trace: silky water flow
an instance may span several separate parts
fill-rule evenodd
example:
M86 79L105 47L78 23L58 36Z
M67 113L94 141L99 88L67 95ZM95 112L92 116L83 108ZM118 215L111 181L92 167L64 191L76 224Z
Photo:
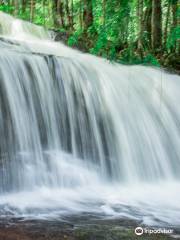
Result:
M53 35L41 27L15 19L5 14L0 12L0 180L0 211L2 216L11 215L38 218L59 217L70 214L91 213L101 215L105 217L128 218L140 221L145 224L154 225L180 224L180 110L179 106L180 98L180 77L155 68L142 66L128 66L112 63L100 58L71 49L60 43L53 41Z

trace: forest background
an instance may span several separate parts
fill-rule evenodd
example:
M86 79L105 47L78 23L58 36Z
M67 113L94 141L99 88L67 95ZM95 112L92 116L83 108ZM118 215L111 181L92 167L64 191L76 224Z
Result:
M179 23L180 9L178 0L0 0L0 10L8 13L17 17L43 26L56 32L57 33L56 40L61 40L70 46L92 54L104 57L110 60L125 64L141 64L161 66L178 71L180 68L179 64L180 62L179 56L180 48L180 28Z

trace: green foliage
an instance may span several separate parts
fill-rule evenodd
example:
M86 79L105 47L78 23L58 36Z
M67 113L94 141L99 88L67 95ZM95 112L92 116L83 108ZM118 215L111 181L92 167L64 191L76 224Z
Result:
M78 44L79 39L81 36L83 32L81 31L83 30L79 30L75 31L68 39L68 42L67 42L69 46L74 46Z
M70 36L68 40L68 44L69 46L73 46L77 44L78 43L78 39L76 35L75 34L71 36Z
M180 28L178 25L176 28L172 29L172 30L169 35L168 37L166 46L168 50L169 50L174 47L176 43L180 38Z
M8 13L12 11L13 10L13 6L5 5L0 5L0 11L3 11Z
M151 54L150 53L148 54L147 55L143 60L143 64L152 65L156 66L160 66L160 64L156 58Z
M24 7L22 1L18 0L18 6L14 5L16 1L11 1L11 4L0 4L0 10L17 16L22 19L34 22L36 24L43 25L47 28L62 32L63 30L69 37L66 43L70 46L76 46L95 55L101 56L109 59L109 60L127 64L149 64L158 66L161 56L171 53L175 53L176 55L179 50L178 40L180 37L180 27L174 22L180 15L180 11L177 0L161 0L162 12L162 38L163 46L159 45L156 49L152 49L151 36L152 32L151 30L153 26L151 21L152 13L152 0L143 0L143 5L140 5L140 0L66 0L60 0L61 5L58 11L57 1L51 0L34 0L35 5L25 3ZM85 15L89 20L91 24L85 24ZM87 10L86 7L87 3L92 7ZM170 10L168 16L168 5ZM28 2L32 4L31 0ZM88 13L87 11L93 11ZM33 11L33 17L31 16Z

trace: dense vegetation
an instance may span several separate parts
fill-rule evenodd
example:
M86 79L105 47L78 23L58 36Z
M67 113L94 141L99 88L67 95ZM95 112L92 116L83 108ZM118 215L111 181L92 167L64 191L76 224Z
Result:
M67 36L66 40L69 45L78 47L93 54L100 55L109 59L124 63L141 63L167 66L178 70L178 54L180 49L178 39L180 36L180 28L178 25L178 17L180 12L178 6L178 0L0 0L0 9L23 19L28 20L37 24L43 25L50 29L54 29L61 34Z

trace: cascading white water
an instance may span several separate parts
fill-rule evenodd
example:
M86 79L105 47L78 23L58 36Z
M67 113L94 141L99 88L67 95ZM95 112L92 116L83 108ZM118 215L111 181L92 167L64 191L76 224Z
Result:
M180 166L180 111L178 104L180 97L180 76L169 74L159 69L141 66L124 66L110 63L107 61L69 48L60 43L55 43L44 29L22 21L14 19L0 12L0 137L0 210L5 209L16 214L32 215L37 217L86 212L104 213L110 216L134 218L148 224L180 224L180 194L179 190Z

